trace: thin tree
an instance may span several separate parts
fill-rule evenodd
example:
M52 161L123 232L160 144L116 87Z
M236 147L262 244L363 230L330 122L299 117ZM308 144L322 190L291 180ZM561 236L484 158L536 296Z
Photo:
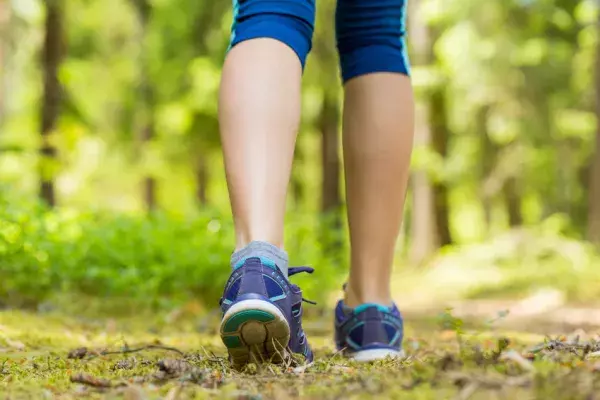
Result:
M193 134L195 139L193 148L194 156L194 172L196 184L196 197L197 203L201 206L205 206L209 203L208 194L208 188L211 174L209 162L210 150L215 147L210 140L214 135L218 136L218 124L215 115L207 115L199 110L195 110L193 117ZM204 56L210 52L209 44L211 40L210 30L215 29L215 21L219 21L219 17L224 11L224 7L228 6L221 2L208 3L196 10L197 14L194 17L194 23L191 31L190 40L193 45L195 58Z
M433 149L442 159L446 159L448 152L449 131L448 124L448 114L446 93L444 89L445 86L440 85L429 95L429 123L431 128L432 144ZM433 183L433 191L436 233L438 245L442 246L451 245L453 241L450 229L450 216L448 187L444 179Z
M153 110L154 102L154 92L150 77L149 64L149 52L147 39L152 9L148 0L131 0L135 8L138 17L139 29L138 40L141 47L141 51L139 63L139 75L138 84L139 94L138 101L139 131L138 135L140 143L140 147L143 149L154 139L155 131ZM146 175L143 179L143 196L144 202L148 210L153 210L156 206L156 181L154 177L150 175Z
M589 187L588 220L588 230L587 235L589 240L600 246L600 41L598 41L596 51L596 75L595 88L596 102L595 109L597 120L597 127L595 145L595 151L591 163ZM597 31L600 32L600 14L597 23Z
M57 152L51 141L51 134L55 131L62 101L62 88L59 79L59 70L63 55L63 20L64 4L62 0L45 0L46 11L45 30L45 36L42 59L43 79L43 94L41 112L41 136L42 142L40 151L41 157L39 166L40 178L39 194L41 199L51 206L56 204L55 188L51 166L56 162Z
M321 209L323 213L328 213L339 209L341 205L340 183L341 165L339 153L340 145L339 130L340 114L337 96L328 96L324 94L322 107L319 120L319 126L321 133L322 185L322 196Z

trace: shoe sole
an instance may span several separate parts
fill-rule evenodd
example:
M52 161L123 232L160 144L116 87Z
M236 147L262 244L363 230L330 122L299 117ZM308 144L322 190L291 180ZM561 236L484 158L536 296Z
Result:
M371 349L369 350L364 350L351 353L348 357L353 360L359 362L372 362L387 359L398 359L398 360L406 358L404 351L400 350L400 351L389 349Z
M280 363L286 358L288 345L290 338L290 327L285 317L278 307L266 301L253 299L245 300L233 304L225 314L221 322L220 333L221 338L228 350L231 361L234 367L241 367L249 363L263 363L267 362Z

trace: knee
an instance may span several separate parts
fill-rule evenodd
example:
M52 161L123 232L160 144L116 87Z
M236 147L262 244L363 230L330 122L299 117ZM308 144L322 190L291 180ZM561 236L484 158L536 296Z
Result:
M261 38L271 38L279 41L290 47L297 55L303 67L312 46L312 38L314 29L315 11L315 0L234 0L234 13L230 48L246 40Z
M358 76L378 72L389 72L400 73L408 75L410 71L409 63L406 51L405 34L406 2L409 0L338 0L336 15L336 36L343 82Z

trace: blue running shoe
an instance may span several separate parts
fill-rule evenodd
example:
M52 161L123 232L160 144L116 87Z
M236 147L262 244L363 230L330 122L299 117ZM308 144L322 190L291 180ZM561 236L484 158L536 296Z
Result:
M300 288L290 282L270 259L254 257L243 260L236 266L227 283L220 303L223 313L220 329L221 338L227 348L234 367L240 367L250 362L258 363L267 362L279 363L285 359L289 352L303 355L309 363L313 360L313 355L301 325L303 312L302 305L303 300ZM312 273L314 269L307 267L289 268L289 276L302 272Z
M391 308L376 304L367 303L355 308L350 314L345 309L343 301L339 301L335 310L335 339L338 350L354 360L366 362L383 359L388 357L399 358L404 356L401 345L403 338L403 320L398 309L394 304Z

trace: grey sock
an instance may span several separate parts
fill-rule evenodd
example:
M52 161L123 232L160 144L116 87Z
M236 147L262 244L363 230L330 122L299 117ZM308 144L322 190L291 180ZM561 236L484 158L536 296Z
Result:
M252 257L263 257L273 261L285 276L288 277L288 254L283 250L267 242L257 241L253 241L245 247L235 252L231 257L231 262L232 270L241 260Z

